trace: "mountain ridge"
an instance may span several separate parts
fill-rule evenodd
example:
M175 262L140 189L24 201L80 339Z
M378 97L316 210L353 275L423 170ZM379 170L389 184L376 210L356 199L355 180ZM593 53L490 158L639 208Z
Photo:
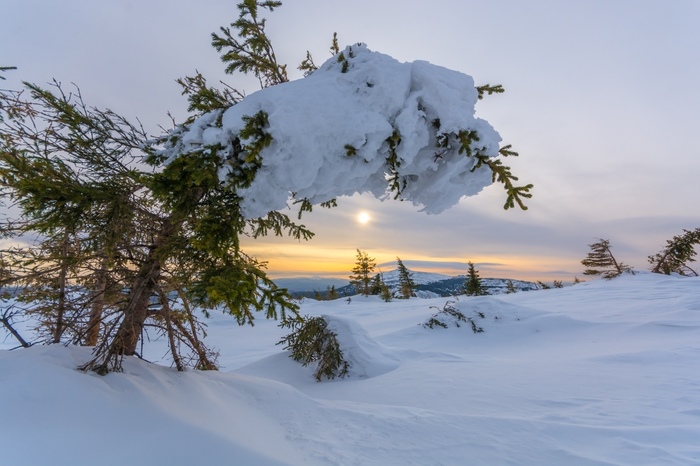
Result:
M417 286L416 291L419 297L427 298L462 294L466 275L449 276L445 274L417 271L411 271L411 276ZM340 279L317 279L319 286L311 289L296 289L288 288L292 297L326 297L330 288L333 287L340 297L352 296L358 293L354 286L346 281L344 286L336 286ZM491 295L503 294L507 292L508 282L511 282L517 291L528 291L540 289L539 285L533 282L506 278L481 278L482 285ZM395 295L399 291L399 277L397 268L389 271L380 273L384 282ZM303 283L314 283L314 279L303 279ZM295 279L284 279L290 283ZM279 280L278 285L282 286L283 281Z

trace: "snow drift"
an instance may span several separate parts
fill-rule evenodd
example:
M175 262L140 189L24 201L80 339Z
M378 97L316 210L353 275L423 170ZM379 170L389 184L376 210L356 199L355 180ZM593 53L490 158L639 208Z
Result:
M125 373L100 376L78 372L75 367L91 357L89 349L54 345L0 352L0 396L4 410L0 418L1 464L123 464L292 465L521 464L556 465L652 464L683 465L700 463L700 279L641 274L608 281L587 282L572 287L475 298L460 297L453 306L476 319L485 332L476 334L467 326L430 329L420 326L446 299L381 301L373 297L329 302L304 301L301 312L329 316L343 341L361 358L368 373L317 384L310 370L294 362L276 343L284 332L271 321L261 321L253 328L237 326L229 316L216 316L209 322L209 341L218 346L227 372L184 372L127 357ZM165 353L162 341L146 344L144 357L156 360Z

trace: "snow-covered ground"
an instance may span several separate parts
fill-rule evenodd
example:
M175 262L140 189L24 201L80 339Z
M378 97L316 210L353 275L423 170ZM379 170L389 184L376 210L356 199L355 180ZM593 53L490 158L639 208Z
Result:
M430 329L419 325L444 306L446 298L401 300L385 303L373 297L331 302L304 301L301 313L332 316L353 366L351 378L316 383L310 369L299 366L276 343L284 333L274 322L259 320L254 328L236 326L233 319L216 315L209 323L209 340L221 353L222 372L178 372L168 367L128 359L125 373L100 376L78 372L74 368L90 356L89 348L37 346L24 350L0 351L0 464L111 465L275 465L279 464L338 465L543 465L700 464L700 279L641 274L563 288L475 298L462 297L453 304L485 330L475 335L470 326ZM164 346L158 342L147 348L146 357L163 358Z

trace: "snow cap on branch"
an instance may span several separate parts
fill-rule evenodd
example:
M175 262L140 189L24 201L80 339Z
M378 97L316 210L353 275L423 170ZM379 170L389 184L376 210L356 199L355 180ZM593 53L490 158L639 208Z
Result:
M305 78L272 86L251 94L221 114L202 116L180 135L179 141L165 150L170 157L215 145L227 161L221 170L222 181L240 179L240 172L253 167L254 178L236 187L241 199L241 213L247 218L262 217L272 210L284 210L291 196L317 204L340 196L368 192L383 199L394 193L396 197L410 201L429 213L438 213L456 204L461 197L474 195L492 183L492 171L483 163L472 171L477 164L477 156L498 157L501 138L487 121L474 117L478 93L470 76L422 61L402 63L386 55L371 51L362 43L348 47ZM257 146L258 153L251 155L259 134L250 135L251 118L262 113L266 117L259 120L260 129L270 138ZM465 154L461 134L468 136L470 150Z

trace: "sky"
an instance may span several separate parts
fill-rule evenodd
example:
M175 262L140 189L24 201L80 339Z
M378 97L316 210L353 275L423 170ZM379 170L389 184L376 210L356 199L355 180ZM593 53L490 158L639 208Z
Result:
M349 276L358 249L368 252L384 271L394 268L396 257L415 270L459 274L465 272L467 260L475 263L482 277L569 281L582 274L587 245L601 238L609 239L617 258L637 269L648 269L647 256L658 252L672 236L700 226L699 188L700 150L694 137L700 123L700 29L700 3L694 0L538 1L497 0L459 1L381 1L289 0L268 17L267 29L280 61L287 63L292 80L303 77L296 67L310 50L317 64L330 57L329 45L335 31L342 46L357 42L402 61L424 60L471 75L477 84L503 84L507 93L488 97L477 104L477 115L489 121L521 156L507 161L522 182L535 184L528 211L504 210L505 192L495 185L438 215L428 215L406 202L379 201L364 194L340 199L338 208L307 213L302 222L317 234L309 243L281 237L246 242L246 252L268 262L270 276ZM236 1L215 0L88 1L3 0L3 24L0 30L0 66L17 66L0 85L15 89L21 80L44 84L52 80L79 85L86 102L141 121L154 135L172 124L168 112L179 122L186 117L186 103L174 79L200 71L211 82L221 80L250 94L259 88L254 80L224 74L224 68L210 42L211 33L237 19ZM370 219L364 224L357 220L363 211Z

